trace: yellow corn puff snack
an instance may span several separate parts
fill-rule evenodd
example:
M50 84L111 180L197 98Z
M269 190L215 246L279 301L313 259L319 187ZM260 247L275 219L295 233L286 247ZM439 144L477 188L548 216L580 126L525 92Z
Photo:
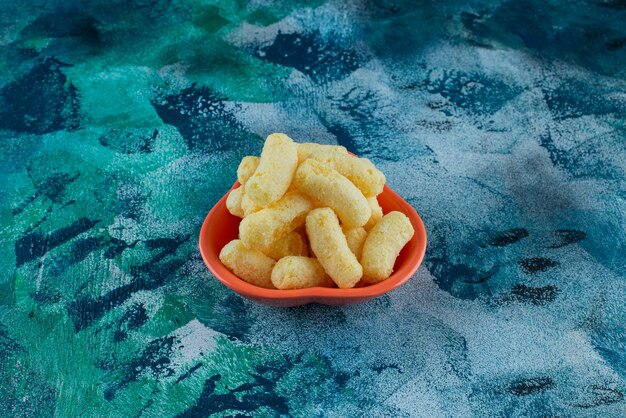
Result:
M380 171L366 158L359 158L345 153L337 152L319 151L312 154L310 158L327 164L349 180L362 192L365 197L373 197L381 193L386 180L384 174Z
M377 198L375 196L373 197L367 198L368 203L371 209L371 216L367 223L366 223L364 227L368 232L372 228L382 219L383 215L383 211L381 207L378 202Z
M264 207L257 204L243 191L241 201L241 208L244 215L245 216L247 216L264 208ZM243 190L243 187L239 187L242 188Z
M258 166L260 161L259 157L253 156L246 156L242 158L242 159L238 167L237 172L237 177L240 184L244 185L249 178L253 175Z
M291 138L284 134L277 133L268 136L265 142L258 165L254 173L247 181L245 185L245 192L256 204L264 206L271 204L281 198L285 193L291 184L298 162L297 149L296 145Z
M239 238L250 248L265 248L278 239L292 231L305 222L306 215L313 207L311 200L304 195L298 192L290 192L281 199L268 207L246 216L241 222L239 226Z
M231 190L227 198L226 202L226 206L229 212L233 215L242 218L244 217L244 212L242 209L241 204L243 192L243 187L238 187L238 188Z
M299 233L305 241L305 243L307 239L306 232L306 228L305 224L302 224L302 225L295 229L295 232Z
M371 216L371 210L367 201L361 192L353 183L333 169L329 165L319 161L307 159L298 167L294 181L298 190L318 201L323 205L332 208L336 213L344 226L350 229L365 225Z
M316 257L326 272L340 288L352 288L359 280L362 276L362 268L354 254L351 252L340 226L339 221L332 209L328 208L319 208L311 211L306 218L306 230L309 238L311 251Z
M271 278L273 285L278 289L284 290L291 289L301 289L319 286L326 287L331 287L335 284L326 273L321 265L316 259L299 256L287 256L279 260L272 271Z
M310 156L311 154L322 151L326 151L337 152L347 154L348 152L346 148L342 146L336 145L329 145L314 143L297 143L298 164L302 162Z
M243 280L254 285L266 288L274 288L271 279L271 273L276 262L271 258L258 251L247 248L241 240L233 240L224 246L220 252L219 259L230 271Z
M265 248L259 248L259 250L268 256L276 260L280 260L284 257L291 256L308 256L308 247L305 240L301 234L295 231L293 231L275 241Z
M357 227L349 230L343 229L344 234L346 238L348 246L357 259L360 259L362 251L363 245L367 236L367 231L362 227Z
M362 252L361 261L363 268L363 281L371 284L379 282L386 279L392 274L395 261L401 250L412 237L414 233L414 229L408 217L402 213L397 211L393 211L384 216L380 222L375 225L369 233L365 241Z

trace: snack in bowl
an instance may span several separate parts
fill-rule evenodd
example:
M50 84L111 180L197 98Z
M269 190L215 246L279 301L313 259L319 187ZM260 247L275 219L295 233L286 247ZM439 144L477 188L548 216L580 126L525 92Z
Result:
M280 199L285 193L289 187L298 164L297 146L287 135L278 133L270 135L266 140L260 158L258 165L250 178L245 183L245 192L256 204L263 206L268 205Z
M348 153L347 149L342 146L327 145L314 143L297 143L298 163L299 164L309 157L312 154L319 151L326 152L337 152L342 153L347 155Z
M293 231L298 227L304 224L307 213L314 207L310 199L306 196L298 192L290 192L275 203L266 208L262 209L243 218L240 224L239 229L240 239L250 248L262 248L268 246L285 235Z
M296 188L316 200L323 206L332 208L340 219L343 225L349 228L353 228L365 225L371 216L371 209L366 199L362 193L352 182L335 170L330 165L311 159L307 159L298 167L294 181Z
M260 248L260 251L273 259L278 260L288 256L308 256L308 248L305 237L297 231L293 231L288 234L276 240L266 247Z
M364 271L363 281L367 283L375 283L383 280L387 278L391 275L395 261L401 250L411 238L414 234L414 230L408 217L402 213L397 211L393 211L384 216L372 229L365 240L362 251L361 261Z
M341 229L337 215L329 208L320 208L312 210L307 216L306 221L306 228L310 243L311 251L315 255L326 272L340 288L352 288L361 279L363 272L362 267L354 254L350 249L348 245L347 240Z
M271 273L276 263L276 261L257 250L250 249L240 240L233 240L224 246L219 255L220 261L231 271L239 277L249 283L265 288L273 288L271 280Z
M276 264L271 273L271 281L276 288L282 290L306 288L319 286L326 287L332 287L333 283L330 277L325 273L324 269L317 259L300 256L287 256L280 259Z
M359 227L351 229L342 228L344 234L349 248L359 261L362 253L363 245L367 236L367 231L362 227Z
M242 193L241 204L241 210L243 214L242 218L263 209L263 207L255 203L245 192ZM237 214L230 211L233 215L237 216ZM238 187L243 189L243 186Z
M363 227L368 231L374 226L382 219L383 215L383 211L376 197L367 198L368 203L370 206L371 212L371 216L367 223Z
M369 160L350 155L344 147L310 143L297 144L285 134L272 134L267 138L260 157L248 156L243 158L237 170L237 176L240 186L233 188L226 199L226 207L231 214L240 218L238 238L225 244L220 252L219 259L224 266L242 280L262 288L285 290L331 287L346 289L366 287L391 277L399 252L412 238L415 231L408 217L397 210L384 215L376 196L385 189L386 176Z
M240 186L230 192L226 201L226 205L230 213L237 217L242 218L245 216L245 212L242 206L242 202L244 195L244 188Z
M237 178L240 184L244 185L247 181L255 172L259 164L260 158L255 156L246 156L242 158L242 159L238 167L237 172Z
M357 158L348 154L337 152L329 152L321 150L311 155L310 158L324 163L336 170L340 174L344 176L356 186L363 194L366 198L370 197L374 197L382 192L386 179L383 173L377 169L372 162L365 158Z

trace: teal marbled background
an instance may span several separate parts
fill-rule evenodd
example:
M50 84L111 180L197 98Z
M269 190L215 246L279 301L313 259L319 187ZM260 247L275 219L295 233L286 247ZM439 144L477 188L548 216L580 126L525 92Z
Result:
M36 1L0 2L0 414L7 416L290 416L303 417L626 416L625 248L626 238L626 5L622 0L574 1L318 1L314 2L137 0L133 1ZM204 215L232 184L240 157L259 152L264 136L279 130L298 140L337 143L373 160L387 175L389 184L419 210L431 238L424 265L407 285L377 300L343 309L311 305L287 310L260 306L238 297L211 277L198 255L197 236Z

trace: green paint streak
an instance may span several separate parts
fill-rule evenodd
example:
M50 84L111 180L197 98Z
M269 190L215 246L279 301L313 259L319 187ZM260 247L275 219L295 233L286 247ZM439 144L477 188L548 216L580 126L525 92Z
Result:
M214 5L201 5L195 4L194 8L193 25L210 33L215 33L221 28L231 22L224 18L220 15L220 8Z
M123 66L118 67L110 66L102 67L89 62L66 69L67 75L81 92L81 101L87 124L91 127L124 128L131 127L157 127L162 124L150 102L151 92L145 88L146 85L157 84L157 75L155 71L147 67Z
M59 416L73 416L84 415L92 408L98 404L101 396L99 392L99 383L106 378L103 372L94 366L93 353L104 348L97 339L87 339L79 335L75 335L70 321L62 312L44 312L34 308L31 315L25 314L23 310L11 312L10 320L13 325L11 329L12 335L20 345L27 348L20 360L25 362L26 366L45 381L50 382L57 382L61 378L62 384L57 387L57 394L55 414ZM78 398L82 402L75 402Z
M185 325L194 318L193 314L188 310L183 301L170 295L166 294L162 305L157 311L148 323L143 327L142 331L145 335L149 335L155 338L161 337L166 335Z

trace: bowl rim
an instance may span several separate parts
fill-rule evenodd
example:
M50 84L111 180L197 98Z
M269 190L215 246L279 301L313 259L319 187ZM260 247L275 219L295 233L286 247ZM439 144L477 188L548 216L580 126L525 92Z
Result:
M418 240L415 252L408 256L406 262L388 278L378 283L362 287L346 289L319 287L287 290L269 289L256 286L241 279L228 270L219 259L219 254L209 253L205 241L209 239L208 230L219 209L225 207L228 194L240 185L237 180L233 185L229 190L213 207L204 219L199 236L199 249L204 262L215 278L229 288L243 296L254 299L282 300L301 299L305 298L312 299L320 298L327 299L341 299L372 298L381 295L399 287L413 276L423 261L427 244L427 235L423 221L413 207L389 187L385 184L383 193L388 193L402 208L402 212L410 219L415 231L411 241Z

